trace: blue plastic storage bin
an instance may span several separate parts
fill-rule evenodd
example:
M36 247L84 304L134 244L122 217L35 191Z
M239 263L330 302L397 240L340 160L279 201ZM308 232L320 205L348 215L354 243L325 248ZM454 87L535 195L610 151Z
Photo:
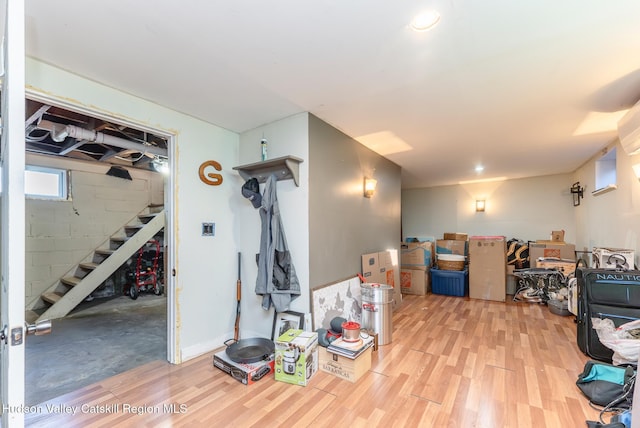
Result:
M457 271L445 270L440 270L435 268L431 268L432 294L438 294L462 297L468 295L468 270Z

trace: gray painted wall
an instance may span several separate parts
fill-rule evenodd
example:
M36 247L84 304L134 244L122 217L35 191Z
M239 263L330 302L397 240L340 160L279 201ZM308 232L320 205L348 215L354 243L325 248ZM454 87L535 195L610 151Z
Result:
M310 260L309 281L310 289L356 275L361 269L360 254L393 248L398 249L401 238L401 170L399 166L367 148L335 128L310 114L309 121L309 253ZM363 197L363 181L365 176L377 179L377 193L371 199Z

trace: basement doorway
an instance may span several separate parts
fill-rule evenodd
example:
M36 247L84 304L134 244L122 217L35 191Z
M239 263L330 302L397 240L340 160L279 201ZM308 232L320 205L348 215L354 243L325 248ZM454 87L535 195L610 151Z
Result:
M54 168L65 172L68 197L62 201L39 197L28 197L26 201L26 226L25 319L30 323L40 319L52 319L52 333L31 338L25 342L25 404L35 405L157 359L171 360L174 353L174 309L171 305L172 281L166 268L172 259L171 213L172 209L171 134L134 123L42 99L37 94L28 94L26 102L26 167ZM155 268L149 267L145 244L153 241L158 244L159 256ZM65 303L65 295L70 292L82 294ZM156 277L139 275L152 269ZM137 292L135 301L129 292L133 286Z

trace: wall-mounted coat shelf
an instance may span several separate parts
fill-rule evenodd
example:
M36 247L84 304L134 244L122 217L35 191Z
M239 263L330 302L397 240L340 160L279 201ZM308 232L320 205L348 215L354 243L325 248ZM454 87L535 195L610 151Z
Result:
M299 186L299 165L304 159L292 156L282 157L271 159L250 164L233 167L233 169L238 171L241 176L246 180L255 177L260 183L264 183L271 174L275 174L278 180L293 179L296 186Z

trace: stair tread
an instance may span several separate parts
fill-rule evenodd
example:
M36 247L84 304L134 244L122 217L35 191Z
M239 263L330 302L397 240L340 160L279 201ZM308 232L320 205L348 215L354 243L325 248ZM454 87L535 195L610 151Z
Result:
M114 250L106 249L99 249L95 250L95 253L102 255L110 255L114 253Z
M81 278L75 277L64 277L59 280L65 284L69 285L74 286L81 282L82 280Z
M98 267L99 265L99 263L91 262L87 262L85 263L80 263L80 265L79 266L84 269L87 269L92 270Z
M42 300L44 300L50 303L54 304L60 300L63 296L62 294L55 292L50 292L48 293L43 293L41 296Z
M26 310L25 313L25 321L30 324L33 323L39 318L40 314L32 310Z

